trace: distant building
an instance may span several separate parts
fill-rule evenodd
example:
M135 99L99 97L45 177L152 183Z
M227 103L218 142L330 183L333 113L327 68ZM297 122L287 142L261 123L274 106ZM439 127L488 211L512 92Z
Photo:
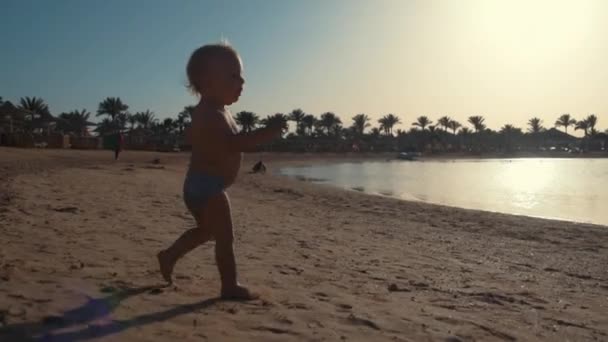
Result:
M538 134L543 141L544 146L560 148L570 148L578 145L581 139L561 131L555 128L552 128Z

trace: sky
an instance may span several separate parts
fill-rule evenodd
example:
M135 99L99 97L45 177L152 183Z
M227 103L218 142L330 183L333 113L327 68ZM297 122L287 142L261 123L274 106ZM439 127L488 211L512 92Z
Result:
M465 124L468 116L483 115L489 128L497 129L508 123L524 128L529 118L538 116L551 127L560 114L569 113L579 120L592 113L598 116L598 129L608 129L608 1L602 0L320 0L162 1L158 0L98 1L62 0L1 0L3 18L0 22L0 96L15 103L23 96L43 97L54 114L84 108L95 113L101 99L118 96L129 105L129 112L152 110L157 118L174 117L184 106L197 103L197 99L186 91L185 65L191 52L201 45L227 39L242 55L246 85L241 101L231 106L231 111L250 110L261 116L300 108L316 116L330 110L340 116L346 126L355 114L365 113L375 121L388 113L398 115L403 123L395 128L408 129L418 116L426 115L434 121L445 114Z

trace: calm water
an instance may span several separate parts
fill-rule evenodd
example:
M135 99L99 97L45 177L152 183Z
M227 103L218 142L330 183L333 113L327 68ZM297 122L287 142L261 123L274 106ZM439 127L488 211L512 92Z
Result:
M280 174L325 183L343 188L411 200L416 200L466 208L592 223L608 225L608 159L491 159L489 160L467 160L410 162L406 161L376 162L333 164L287 168L280 170Z

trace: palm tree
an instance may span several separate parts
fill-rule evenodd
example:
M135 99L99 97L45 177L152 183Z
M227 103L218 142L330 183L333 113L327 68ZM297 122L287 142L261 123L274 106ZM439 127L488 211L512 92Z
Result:
M317 137L319 136L326 135L326 131L320 119L316 119L314 123L314 133Z
M58 116L57 125L56 129L64 132L65 133L73 133L81 136L85 135L87 131L87 127L95 124L88 121L91 113L84 109L80 111L76 110L66 113L62 113Z
M460 135L470 135L472 133L470 129L467 127L463 127L459 132Z
M122 112L124 113L119 113L115 118L114 122L117 129L123 131L121 130L125 130L127 126L129 115L129 113L127 112Z
M47 118L51 116L48 106L42 98L34 97L21 97L20 100L20 104L19 108L28 111L30 114L28 118L31 123L37 121L41 121L45 118Z
M467 150L472 148L472 143L472 137L471 139L472 131L467 127L462 127L458 133L460 137L460 141L462 145L464 145Z
M34 97L21 97L20 100L20 104L19 108L29 112L29 115L24 119L28 120L28 125L30 130L36 128L34 127L39 127L38 124L48 122L53 119L48 106L42 98Z
M149 130L153 136L159 136L163 134L163 127L162 122L160 122L157 120L156 120L149 125Z
M412 126L416 126L420 128L423 132L426 128L426 127L432 124L432 121L427 118L429 117L425 116L419 116L416 121L412 123Z
M479 132L483 131L486 127L484 123L485 119L481 116L472 116L468 118L468 122L474 127L475 131L475 132Z
M280 113L276 113L276 114L268 116L260 121L260 123L266 127L273 125L279 125L283 128L283 132L287 131L288 127L288 117L284 114Z
M128 121L130 128L129 126L130 131L133 131L135 127L135 126L138 122L137 114L130 114L130 112L127 116L127 123Z
M375 127L374 129L373 127L370 133L370 136L375 139L379 137L381 131L380 129Z
M537 149L539 149L541 144L540 143L540 138L539 133L543 132L545 130L543 126L542 125L542 120L536 117L532 117L528 122L528 132L532 134L532 140L536 146Z
M341 125L341 121L339 117L337 117L334 113L330 112L327 112L321 115L320 123L319 121L320 126L326 130L327 135L329 135L333 130L336 126Z
M307 130L309 134L312 135L314 124L315 126L316 118L311 114L307 114L302 120L302 124L305 134Z
M584 131L584 136L587 137L589 132L589 122L586 120L582 120L575 123L575 130L579 130L579 129Z
M177 115L185 116L189 117L191 119L196 107L194 106L188 105L190 106L185 106L184 109Z
M21 97L20 100L20 108L41 116L46 114L50 115L50 112L48 106L42 98L32 97Z
M505 124L501 129L499 133L505 137L505 148L508 152L512 150L512 142L513 136L517 134L522 134L521 129L517 128L510 124Z
M248 133L252 131L258 123L259 122L259 118L255 113L247 111L241 111L236 114L236 116L235 120L237 124L241 126L242 131Z
M506 124L501 128L500 133L503 134L514 134L520 132L521 132L521 130L520 128L516 128L514 125L510 124Z
M163 133L167 135L171 135L176 132L175 131L177 128L177 124L175 120L171 118L165 118L160 126Z
M332 135L339 138L345 135L345 133L341 123L338 123L332 127L331 131Z
M595 125L597 120L594 115L593 117L595 117L590 120L589 121L589 117L583 120L576 122L575 126L575 130L579 130L579 129L584 131L583 146L583 150L587 150L588 148L589 140L588 142L588 137L592 132L591 128L591 124ZM595 131L594 127L592 131Z
M566 135L567 133L568 127L576 124L577 122L575 119L570 116L570 114L562 114L555 123L556 128L557 127L562 126L565 130Z
M101 122L97 123L97 128L96 126L95 132L96 132L101 136L114 132L116 130L115 123L110 120L112 119L108 118L104 118Z
M443 116L438 120L438 124L444 128L444 132L448 132L446 131L451 128L450 123L452 122L451 118L447 116Z
M370 126L370 122L369 124L370 118L365 114L356 114L352 119L353 123L351 127L352 127L355 132L359 135L363 135L366 128Z
M542 132L544 129L542 126L542 120L536 117L532 117L528 122L529 127L528 132L535 134Z
M392 132L393 126L398 124L400 123L400 119L396 116L392 114L388 114L380 119L378 122L381 124L381 129L384 129L386 134L392 136Z
M597 119L596 115L592 114L591 113L584 121L588 122L587 123L588 128L589 130L589 135L593 136L597 134L595 127L597 123Z
M456 135L456 131L461 127L461 124L458 122L454 120L450 120L449 124L448 125L449 127L452 131L454 135Z
M115 97L107 97L106 99L99 103L98 111L97 112L97 116L101 116L106 115L110 116L111 121L115 121L117 117L121 114L125 113L129 109L128 105L124 104L119 97L113 98Z
M304 134L304 129L302 125L302 121L306 114L303 110L299 109L295 109L288 115L288 119L295 122L296 124L296 132L299 136Z
M93 123L89 121L91 113L85 109L80 110L82 111L75 110L71 112L75 124L78 131L78 134L83 135L87 133L88 126L92 126L94 124Z
M389 125L386 117L383 117L379 119L378 122L380 124L379 129L382 131L384 131L384 134L388 136L390 133L389 129Z
M136 118L140 128L141 127L144 129L151 129L153 125L156 121L154 113L149 110L145 110L147 111L135 113Z
M183 111L179 113L176 122L177 128L180 135L185 131L186 127L190 125L191 121L191 113L185 110L183 110Z

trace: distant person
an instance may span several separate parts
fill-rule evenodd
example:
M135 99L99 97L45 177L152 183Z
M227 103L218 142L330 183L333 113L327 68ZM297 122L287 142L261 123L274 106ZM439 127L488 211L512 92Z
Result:
M124 137L122 133L120 132L118 132L115 136L114 148L114 152L115 160L118 160L120 152L122 151L124 143Z
M237 271L233 246L234 236L230 202L225 190L234 183L241 164L242 152L255 150L256 145L266 143L281 135L282 125L274 125L249 133L240 133L236 124L226 106L236 102L240 96L243 88L242 67L241 60L235 49L226 44L214 44L201 47L194 51L187 64L187 74L191 90L201 98L192 115L191 134L192 149L189 168L186 175L183 190L185 204L196 220L197 227L184 232L169 248L161 251L157 255L162 276L166 281L170 282L175 263L186 254L207 241L215 240L215 256L221 279L221 297L225 299L254 299L256 295L237 281Z
M266 166L265 165L262 161L258 161L253 167L252 169L252 173L260 173L265 174L266 170Z

